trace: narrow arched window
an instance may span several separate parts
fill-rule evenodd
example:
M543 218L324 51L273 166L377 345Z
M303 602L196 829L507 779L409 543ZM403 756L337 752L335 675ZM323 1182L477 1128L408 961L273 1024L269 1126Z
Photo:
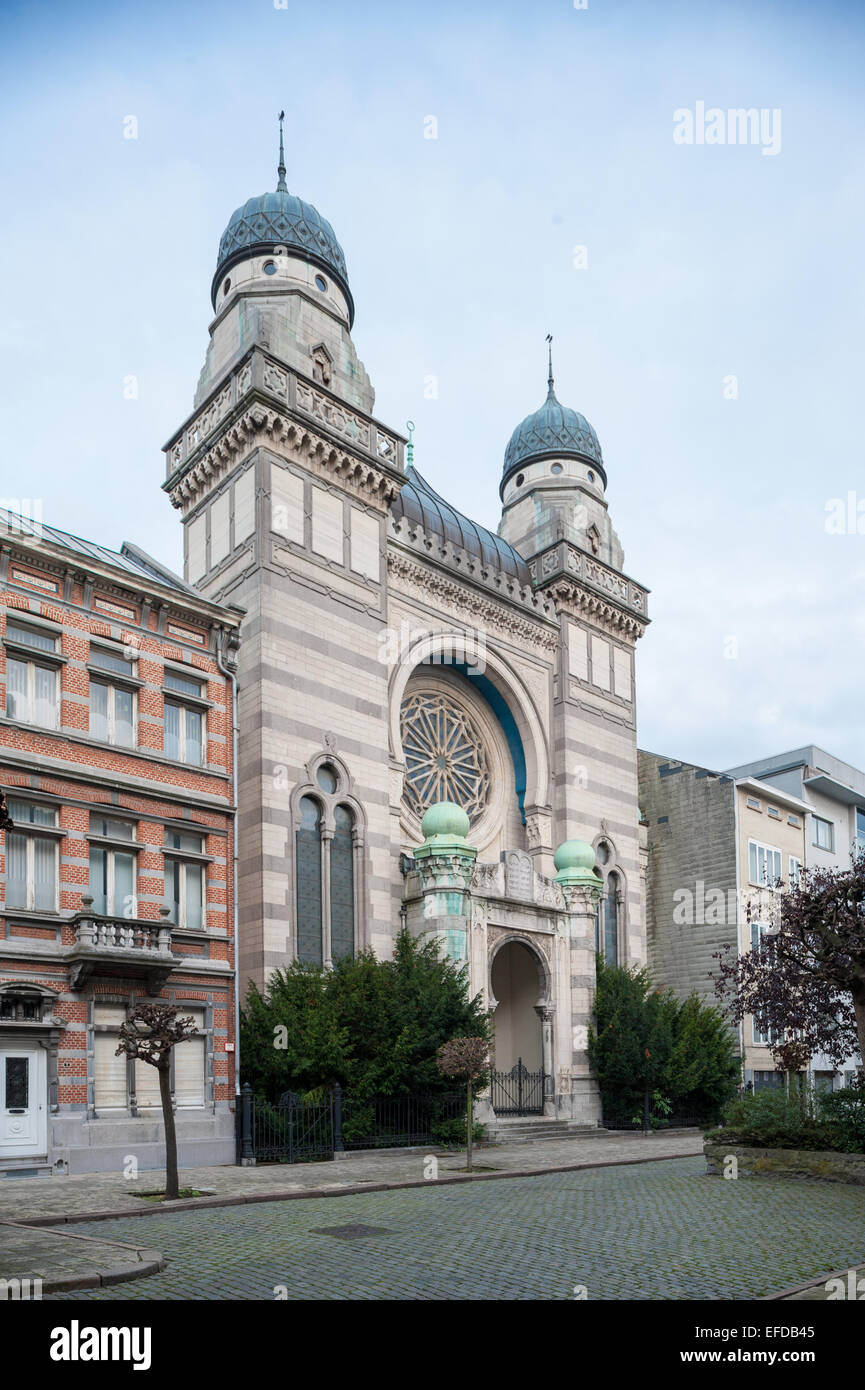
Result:
M603 901L604 936L603 944L604 958L609 965L616 965L618 961L618 900L619 882L618 875L612 871L607 877L605 894Z
M330 908L331 950L333 959L354 954L355 944L355 895L354 872L354 817L347 807L340 805L334 810L334 834L330 849Z
M322 862L321 839L321 807L313 797L303 796L299 804L300 820L296 835L297 956L302 963L322 965L323 961L322 920Z

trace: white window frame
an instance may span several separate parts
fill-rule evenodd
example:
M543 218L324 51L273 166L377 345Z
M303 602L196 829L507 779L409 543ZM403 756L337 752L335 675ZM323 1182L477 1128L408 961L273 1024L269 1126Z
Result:
M193 767L198 766L202 767L206 766L207 756L207 710L190 703L184 703L182 696L178 700L165 698L164 705L166 710L170 706L178 709L183 716L179 721L179 756L174 760ZM195 713L201 718L201 756L200 761L193 763L187 756L187 746L186 713ZM163 736L163 745L165 746L166 739L164 731Z
M748 844L749 864L749 883L775 891L777 887L777 880L783 881L783 854L780 848L749 838ZM756 856L756 869L758 876L760 871L760 855L762 850L764 857L764 876L766 867L765 857L769 855L778 855L778 875L773 875L771 881L765 875L763 879L752 877L751 860L752 848Z
M137 691L124 685L121 679L110 679L111 673L106 672L107 680L91 675L90 683L91 697L94 686L104 686L109 692L107 703L107 731L105 740L97 740L119 748L129 747L134 749L138 744L138 714ZM132 696L132 739L130 743L120 742L116 737L115 698L118 689ZM91 720L93 711L91 702L90 710Z
M788 877L791 888L797 888L799 884L800 875L803 868L803 861L792 855L788 857L789 871Z
M25 822L16 822L13 829L6 832L5 854L4 895L4 909L7 913L19 911L42 912L52 914L57 913L59 897L59 840L56 808L54 826ZM47 839L53 846L54 864L53 868L54 890L53 903L47 907L36 907L35 847L38 840L43 843ZM11 835L20 835L25 841L25 904L9 904L9 839ZM40 835L40 830L47 832Z
M834 852L835 829L834 822L823 817L812 815L813 827L813 846L821 849L827 852ZM818 838L818 826L824 826L828 828L828 836L829 842L827 845L821 844Z
M6 717L30 726L55 730L59 728L60 700L60 666L53 663L50 658L46 661L27 656L18 647L14 651L6 650ZM37 668L50 671L54 678L53 722L46 724L38 723L35 717L36 705L35 687ZM8 673L11 660L25 666L27 673L26 715L17 714L13 716L8 714L9 696Z
M207 870L209 862L204 855L205 834L194 831L178 833L196 834L202 848L198 851L186 850L165 844L163 848L164 859L169 863L178 867L179 879L177 906L178 920L176 924L179 928L196 931L205 930L207 923ZM188 900L186 879L187 871L190 867L200 870L201 884L201 920L199 926L190 926L187 920ZM172 880L170 887L170 892L166 891L166 904L173 909L175 902Z
M96 842L90 843L89 856L95 852L107 854L107 888L105 915L119 919L131 920L138 916L137 888L137 856L135 850L135 842L131 841L128 849L123 850ZM131 898L130 910L117 909L115 898L115 858L116 854L125 854L132 860L133 872L133 887Z

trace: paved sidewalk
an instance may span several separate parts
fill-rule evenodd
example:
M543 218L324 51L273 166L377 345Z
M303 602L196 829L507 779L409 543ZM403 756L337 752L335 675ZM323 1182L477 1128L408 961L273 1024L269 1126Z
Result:
M119 1172L61 1177L0 1179L0 1221L53 1225L103 1214L125 1215L204 1208L247 1199L267 1200L308 1191L339 1192L368 1185L429 1182L429 1155L435 1155L440 1180L467 1180L464 1152L413 1149L376 1154L354 1154L329 1162L248 1167L231 1166L182 1168L180 1186L213 1189L216 1195L161 1206L139 1199L136 1194L157 1191L164 1187L165 1172L146 1170L133 1182ZM544 1172L703 1154L701 1134L694 1132L663 1135L631 1134L481 1147L474 1152L477 1177Z
M44 1294L102 1287L153 1274L164 1268L164 1260L158 1252L125 1242L97 1238L67 1231L58 1231L0 1222L0 1301L40 1297Z

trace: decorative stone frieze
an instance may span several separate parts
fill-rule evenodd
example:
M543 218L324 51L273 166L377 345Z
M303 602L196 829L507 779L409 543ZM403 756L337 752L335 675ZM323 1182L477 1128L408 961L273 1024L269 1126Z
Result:
M464 622L499 633L517 645L528 643L545 652L555 652L559 639L558 628L550 625L555 619L554 606L500 571L484 571L478 561L465 553L467 570L455 577L429 564L425 564L398 550L388 549L388 571L398 590L415 597ZM456 549L446 543L436 557L445 565L450 565L454 557L446 552ZM479 592L462 582L467 578L487 593ZM524 616L514 609L514 605L529 610ZM407 525L403 521L399 529L404 530ZM547 621L534 621L535 616Z

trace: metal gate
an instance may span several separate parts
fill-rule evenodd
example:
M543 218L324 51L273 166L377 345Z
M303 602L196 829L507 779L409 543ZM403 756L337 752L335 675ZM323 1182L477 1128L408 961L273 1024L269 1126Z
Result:
M510 1071L492 1071L490 1083L492 1107L497 1116L510 1115L522 1116L543 1113L545 1089L545 1071L530 1072L521 1059Z
M334 1103L331 1093L315 1104L306 1103L297 1093L285 1092L276 1106L251 1095L249 1088L244 1088L247 1093L241 1096L241 1103L238 1107L238 1161L276 1162L291 1163L332 1159L334 1151Z

